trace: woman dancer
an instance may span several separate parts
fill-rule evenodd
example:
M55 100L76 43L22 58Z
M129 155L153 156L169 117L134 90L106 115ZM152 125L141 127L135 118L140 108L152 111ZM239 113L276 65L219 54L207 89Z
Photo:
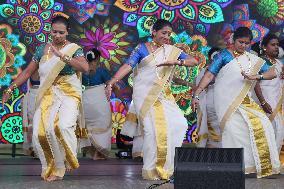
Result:
M215 109L220 123L220 127L222 134L222 147L227 148L244 148L244 156L245 170L246 174L253 173L257 173L257 178L265 177L270 175L279 173L280 165L275 139L274 132L270 121L261 108L252 100L251 95L255 82L244 79L243 74L255 74L260 71L265 61L254 55L246 52L250 45L253 37L251 31L245 27L239 27L234 33L233 39L234 41L232 49L223 49L213 60L207 71L200 82L193 96L193 109L195 110L198 103L198 96L216 76L214 87L214 97Z
M278 151L280 151L283 142L284 134L284 116L283 111L284 95L283 80L277 76L275 79L269 80L262 80L257 82L255 87L255 91L257 96L264 111L265 111L272 122L276 137L276 142ZM260 73L262 75L264 71L268 71L271 68L277 66L282 67L282 63L277 59L279 51L279 42L278 37L272 34L267 34L262 41L261 46L263 50L262 58L266 61L265 65L266 69Z
M176 47L168 44L172 31L172 27L171 23L165 20L157 20L153 27L153 42L147 43L142 43L137 46L126 63L118 71L110 81L105 89L109 97L112 90L112 86L121 79L134 68L133 102L140 127L143 131L143 136L144 140L143 147L143 161L144 163L142 173L143 178L152 180L163 179L168 179L173 174L174 162L174 157L175 147L181 147L187 127L187 122L183 115L170 91L169 86L173 76L175 65L188 66L193 66L198 64L197 60L189 56Z
M69 26L68 19L63 16L57 16L53 18L51 25L51 34L53 42L44 44L38 47L32 60L26 69L15 79L13 83L5 92L3 96L3 104L7 101L16 87L22 85L34 72L38 70L40 78L40 86L38 90L35 107L36 111L33 120L33 142L42 165L42 171L41 176L44 180L49 181L62 180L66 170L79 168L79 164L77 158L77 141L75 133L76 123L79 112L78 108L81 101L81 97L82 89L80 80L75 72L88 72L89 66L84 57L83 50L77 44L69 42L66 38L68 34Z
M101 66L97 67L100 57L100 53L97 49L93 49L86 53L86 58L90 64L90 72L87 74L83 74L83 85L85 86L85 90L83 93L83 105L84 109L85 121L88 132L89 138L91 143L89 145L89 149L92 154L94 160L106 159L108 157L111 147L111 138L112 134L111 119L111 113L110 104L107 99L104 89L106 84L111 78L110 74Z

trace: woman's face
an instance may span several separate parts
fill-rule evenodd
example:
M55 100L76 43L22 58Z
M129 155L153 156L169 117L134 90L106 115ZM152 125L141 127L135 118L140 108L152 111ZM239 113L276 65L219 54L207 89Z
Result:
M53 23L52 26L51 34L53 42L56 44L60 44L64 42L66 39L66 37L68 34L67 28L65 24L58 22L57 23Z
M157 31L154 30L153 33L153 37L155 42L159 44L170 44L170 37L172 32L172 28L168 26L166 26L161 29Z
M275 58L277 58L279 53L279 43L278 39L272 39L268 42L267 46L264 46L265 51L264 52L267 56Z
M99 68L100 66L100 62L98 57L97 59L90 61L89 64L91 70L96 70L98 66Z
M251 46L251 41L249 37L240 37L242 38L237 38L234 42L234 46L235 50L239 53L244 53L248 48L249 50L250 44Z
M98 64L99 62L99 58L95 58L97 59L90 61L90 64Z

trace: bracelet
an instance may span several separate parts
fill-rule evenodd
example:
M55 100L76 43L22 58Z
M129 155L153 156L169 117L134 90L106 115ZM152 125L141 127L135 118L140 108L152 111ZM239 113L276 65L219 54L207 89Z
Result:
M119 79L115 77L111 78L114 79L115 79L115 83L119 82Z
M260 76L259 80L264 80L263 74L260 74L262 75L258 75Z
M179 65L184 66L185 64L185 60L184 59L180 60L181 64Z
M16 83L12 83L12 85L13 89L19 88L18 87Z
M197 95L192 95L192 98L194 98L198 100L200 100L199 96Z
M12 95L13 94L13 90L10 88L9 88L5 90L4 93Z
M71 57L67 55L62 55L64 56L60 57L61 60L66 63L69 64L72 58L73 57Z
M114 77L110 80L115 79L115 83L114 84L118 82L119 80L115 77ZM104 86L107 87L109 85L111 87L114 85L109 83Z

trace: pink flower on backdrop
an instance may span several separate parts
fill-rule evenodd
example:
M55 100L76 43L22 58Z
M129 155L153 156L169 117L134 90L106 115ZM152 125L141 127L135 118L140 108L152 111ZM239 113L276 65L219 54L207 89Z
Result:
M81 39L80 42L81 45L84 46L84 50L87 51L92 50L90 49L97 48L100 52L102 57L106 59L110 59L111 57L110 52L108 51L114 50L119 48L119 46L112 42L113 38L114 38L115 34L111 32L109 33L104 33L104 30L101 28L97 28L94 32L90 30L89 30L85 32L85 36L86 38Z

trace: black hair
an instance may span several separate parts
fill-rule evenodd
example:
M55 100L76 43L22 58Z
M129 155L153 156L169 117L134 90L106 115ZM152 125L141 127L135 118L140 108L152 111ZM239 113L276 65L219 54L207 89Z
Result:
M220 48L216 47L213 47L209 50L208 55L209 59L210 59L212 54L215 52L220 51Z
M251 46L251 50L255 51L259 56L262 55L260 46L260 42L258 42L256 43Z
M88 61L89 62L93 61L99 58L101 54L99 50L95 48L93 48L93 49L87 52L86 54L86 58Z
M70 29L70 25L69 21L66 17L58 15L59 16L55 16L53 19L52 17L51 24L57 23L61 23L65 25L68 31Z
M282 39L282 41L281 39L279 43L280 47L282 47L283 51L284 49L284 39Z
M233 35L233 40L235 41L237 39L245 37L249 37L251 41L253 39L253 35L251 30L247 27L240 27L236 29Z
M261 43L261 47L266 47L271 40L275 39L279 40L279 39L276 35L272 33L268 33L263 39Z
M153 30L157 31L162 29L162 28L167 26L172 28L172 26L171 22L170 22L167 20L162 19L158 19L154 24L153 26Z

